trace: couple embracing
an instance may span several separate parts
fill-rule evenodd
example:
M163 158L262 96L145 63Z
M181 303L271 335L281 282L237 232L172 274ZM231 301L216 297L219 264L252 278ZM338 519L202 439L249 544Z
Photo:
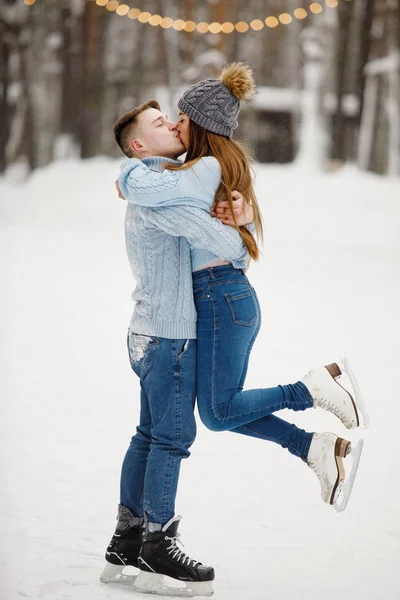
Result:
M171 122L154 99L134 109L121 118L114 127L116 140L126 156L117 184L120 197L127 201L126 228L126 249L136 283L134 312L129 326L127 342L131 367L140 380L140 420L122 464L117 527L105 554L107 563L100 580L131 584L138 591L189 596L212 595L215 570L186 555L178 540L179 517L174 512L181 460L188 457L196 435L194 411L196 398L201 421L212 431L229 431L279 444L314 470L319 480L323 502L336 506L340 496L346 504L361 452L360 444L354 454L350 474L345 474L344 459L352 449L349 441L331 433L307 432L273 414L285 408L297 411L318 407L331 412L350 430L368 422L351 366L335 363L311 369L300 381L275 387L244 390L250 353L261 326L261 310L257 295L246 274L250 261L259 259L263 231L261 214L253 186L248 153L232 138L242 100L249 100L256 90L251 70L241 62L226 66L218 79L208 79L191 86L178 101L179 122ZM337 382L342 370L346 370L354 389L351 394ZM181 583L174 589L166 588L163 579L166 575ZM137 578L123 574L127 565L140 569ZM186 152L183 163L177 158Z

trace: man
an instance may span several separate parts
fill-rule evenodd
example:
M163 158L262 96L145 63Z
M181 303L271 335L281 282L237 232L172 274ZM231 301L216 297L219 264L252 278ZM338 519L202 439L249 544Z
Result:
M217 258L231 261L237 268L245 268L248 256L239 234L234 228L227 227L204 211L192 206L167 207L160 210L128 204L126 219L126 244L129 261L137 284L133 297L136 303L129 329L128 344L132 368L140 378L141 394L140 422L122 465L120 499L117 528L106 552L107 565L101 576L101 581L133 581L121 572L129 564L160 578L153 578L143 590L162 594L162 576L167 575L188 584L184 595L209 595L213 590L214 570L186 556L177 544L177 530L180 517L175 517L175 501L181 459L188 457L196 432L194 409L196 390L196 313L192 291L191 245L212 253ZM152 170L162 170L165 159L176 160L185 150L175 126L161 111L157 102L150 101L131 111L117 122L114 129L116 140L127 157L141 158ZM252 221L252 211L240 196L235 202L235 215L240 226ZM225 213L224 222L231 222Z

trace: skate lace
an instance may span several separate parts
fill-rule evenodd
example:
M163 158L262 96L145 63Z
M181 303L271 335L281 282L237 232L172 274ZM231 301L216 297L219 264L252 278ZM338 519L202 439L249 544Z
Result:
M339 418L342 422L342 423L347 424L345 423L351 424L346 416L346 415L337 405L333 403L328 399L323 397L319 397L318 399L319 401L320 407L332 413Z
M184 545L182 543L180 540L178 541L179 534L175 535L177 536L171 537L165 536L166 540L170 541L170 546L167 547L167 551L172 557L172 558L182 562L182 564L186 564L188 566L196 567L196 565L201 564L190 557L180 548L178 544Z

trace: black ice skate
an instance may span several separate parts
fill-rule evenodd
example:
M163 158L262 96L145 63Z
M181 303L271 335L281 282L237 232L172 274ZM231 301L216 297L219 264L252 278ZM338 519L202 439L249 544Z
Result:
M114 534L107 548L105 555L107 563L99 579L104 583L118 583L128 585L132 585L137 576L123 573L125 567L130 566L138 568L138 558L141 546L142 536L144 530L142 525L134 524L134 517L129 509L119 504L118 511L118 523Z
M177 539L179 535L177 531L181 517L173 517L159 532L149 532L147 524L143 537L142 548L138 560L140 572L134 584L133 589L140 592L164 595L189 597L196 596L211 596L213 592L214 569L203 565L199 562L187 556L181 548ZM165 577L172 578L174 586L166 584Z

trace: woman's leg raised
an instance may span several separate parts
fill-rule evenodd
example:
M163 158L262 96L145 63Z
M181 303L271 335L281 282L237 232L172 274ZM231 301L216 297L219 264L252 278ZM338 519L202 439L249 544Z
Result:
M249 356L260 327L261 321L260 307L255 292L241 271L224 272L217 269L210 269L208 278L194 277L194 294L198 316L198 328L197 391L199 412L202 420L207 427L215 431L234 430L250 423L264 418L281 409L304 410L313 406L313 400L306 386L302 383L243 391Z

